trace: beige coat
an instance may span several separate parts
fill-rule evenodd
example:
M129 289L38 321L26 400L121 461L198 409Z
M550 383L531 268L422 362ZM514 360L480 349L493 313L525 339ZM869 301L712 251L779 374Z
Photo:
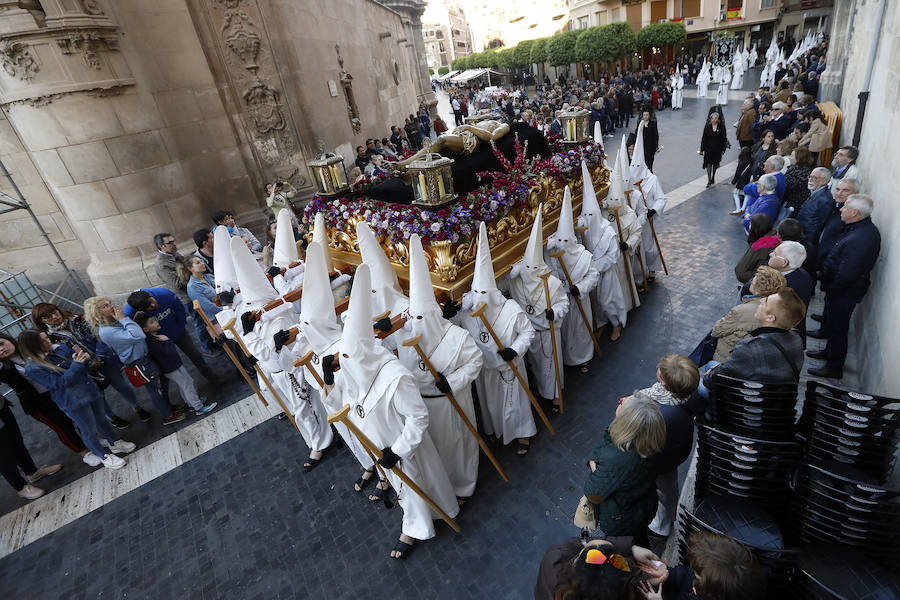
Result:
M810 152L821 152L832 147L832 136L827 125L819 119L814 119L811 124L811 129L800 139L799 146L803 146L808 145Z
M748 336L749 332L755 330L760 326L755 314L759 302L759 298L752 298L735 306L723 317L716 322L712 329L712 335L718 338L713 360L722 362L730 355L737 343Z

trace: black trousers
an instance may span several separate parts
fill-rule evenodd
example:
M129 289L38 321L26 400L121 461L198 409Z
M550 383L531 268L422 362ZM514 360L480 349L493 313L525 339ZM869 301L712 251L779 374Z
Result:
M826 293L823 326L823 330L827 337L827 343L825 348L826 358L826 369L835 371L842 372L848 349L848 337L850 320L854 309L860 299L852 296L843 296L831 293Z
M8 403L3 399L4 406L0 411L0 417L4 425L0 430L0 472L3 476L16 491L20 491L27 483L19 472L20 468L25 474L34 474L38 469L24 444L19 427Z

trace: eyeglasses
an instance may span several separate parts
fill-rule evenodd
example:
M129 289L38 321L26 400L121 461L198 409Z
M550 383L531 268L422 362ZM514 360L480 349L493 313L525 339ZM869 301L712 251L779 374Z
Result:
M589 549L585 559L586 564L600 565L607 564L607 563L619 570L625 572L630 572L630 568L625 558L619 554L612 554L608 556L599 550L595 549Z

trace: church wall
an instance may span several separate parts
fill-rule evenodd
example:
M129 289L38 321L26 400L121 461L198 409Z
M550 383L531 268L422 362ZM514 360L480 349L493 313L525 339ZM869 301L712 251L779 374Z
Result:
M859 166L864 192L872 196L875 206L872 220L880 230L882 241L880 257L872 275L872 288L854 313L855 339L850 340L855 347L860 375L861 389L900 398L900 378L895 367L900 363L900 335L896 334L900 291L900 202L897 195L895 177L897 156L900 156L900 138L895 134L900 128L900 74L894 66L900 63L900 11L896 2L888 2L883 22L859 148L860 152ZM862 89L870 47L875 34L875 21L878 2L874 0L857 0L853 35L848 42L846 23L835 17L834 30L838 33L831 41L828 58L830 82L841 77L841 57L848 52L848 63L843 75L843 85L840 98L828 97L822 99L836 101L843 111L841 145L851 144L857 119L858 94ZM831 84L826 93L840 88Z

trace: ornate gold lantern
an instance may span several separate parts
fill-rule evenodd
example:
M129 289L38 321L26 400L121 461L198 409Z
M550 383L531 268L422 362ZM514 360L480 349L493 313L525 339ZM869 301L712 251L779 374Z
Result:
M559 118L562 126L561 133L562 138L560 142L570 144L580 144L590 139L591 133L589 130L589 111L582 109L574 109L559 114Z
M414 204L432 207L449 203L456 198L453 188L453 180L451 169L454 160L435 153L429 153L419 159L410 163L407 168L414 195Z
M308 165L312 172L314 182L316 186L316 190L319 195L334 195L349 189L349 185L343 157L332 153L323 153L315 160L309 161Z

